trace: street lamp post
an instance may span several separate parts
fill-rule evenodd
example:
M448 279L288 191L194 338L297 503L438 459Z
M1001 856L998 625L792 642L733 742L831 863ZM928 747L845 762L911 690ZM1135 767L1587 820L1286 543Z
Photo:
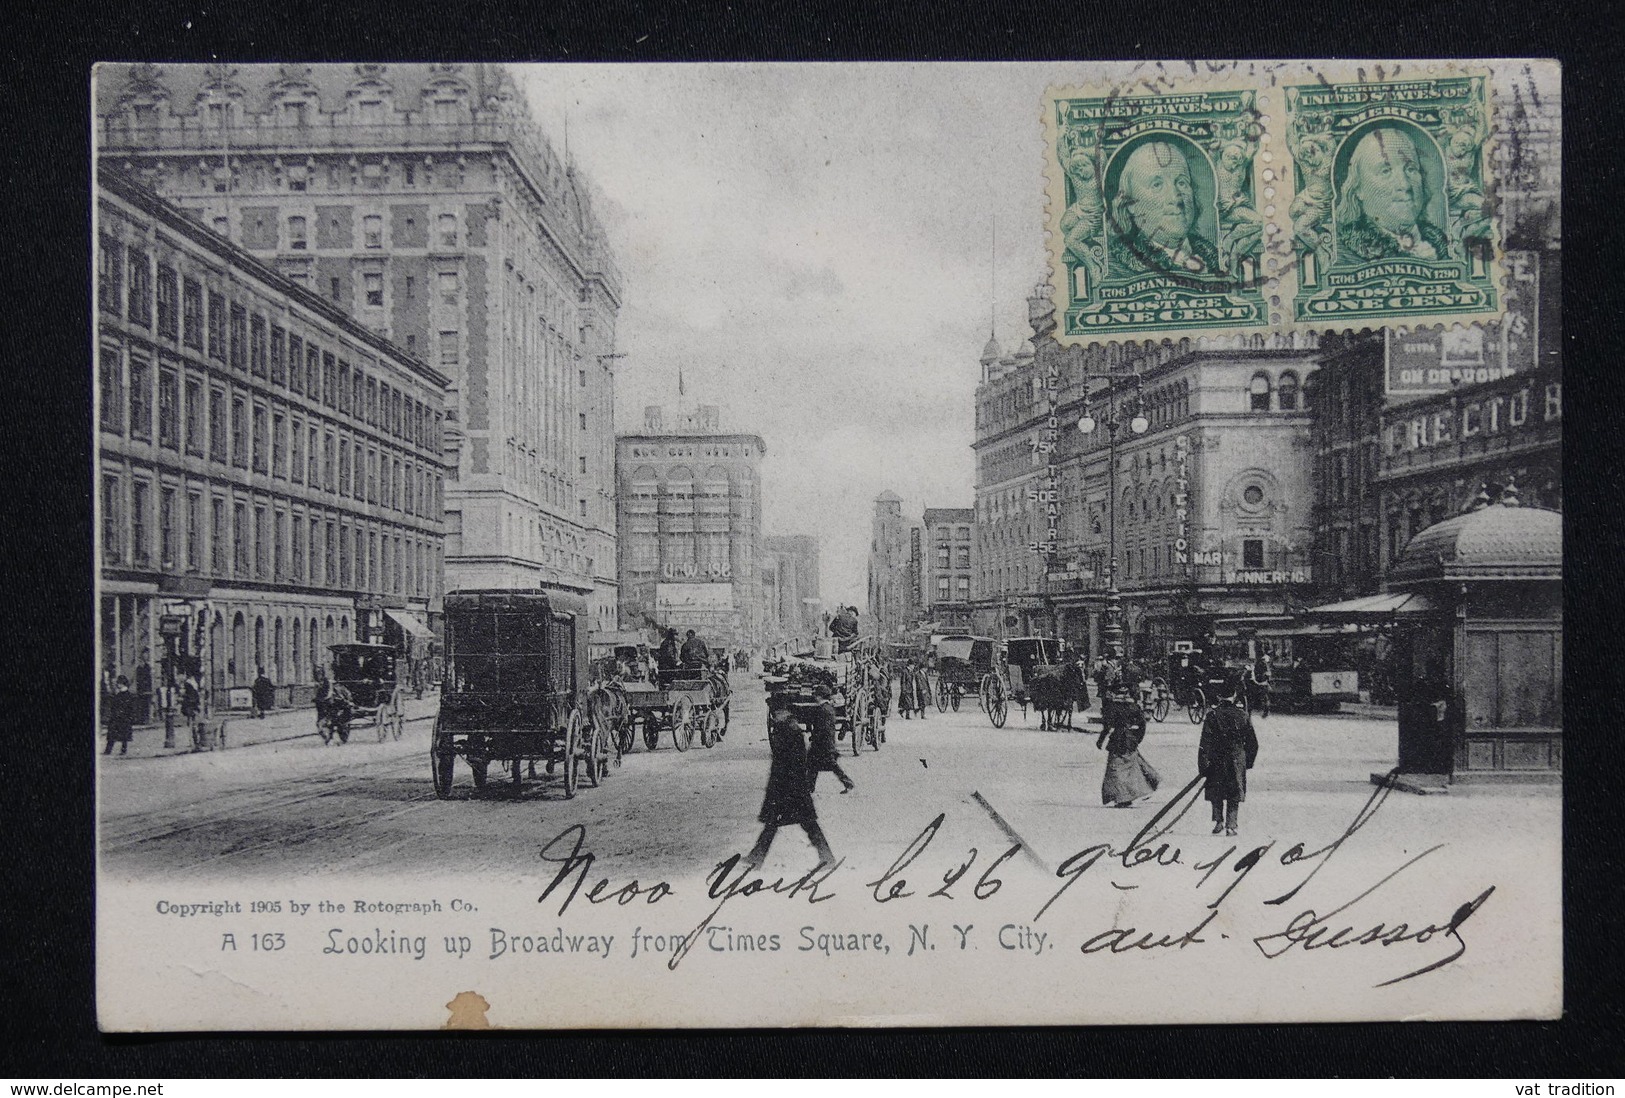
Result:
M1105 599L1104 621L1101 631L1106 653L1118 659L1124 655L1121 595L1116 583L1118 565L1115 520L1117 495L1115 488L1116 471L1115 448L1119 428L1125 426L1134 436L1144 434L1150 425L1142 413L1142 380L1139 374L1124 372L1087 373L1087 380L1104 380L1110 382L1104 414L1098 421L1087 408L1076 424L1081 433L1089 436L1099 427L1107 431L1108 449L1108 584ZM1117 382L1132 380L1134 385L1133 395L1123 402L1117 388Z

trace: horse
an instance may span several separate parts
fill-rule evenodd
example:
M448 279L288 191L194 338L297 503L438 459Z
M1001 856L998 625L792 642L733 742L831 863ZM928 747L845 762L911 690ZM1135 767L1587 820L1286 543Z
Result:
M1027 684L1027 692L1033 706L1041 714L1041 730L1072 729L1071 716L1075 704L1080 711L1089 707L1089 697L1085 677L1077 664L1071 662L1060 665L1044 665L1033 668Z

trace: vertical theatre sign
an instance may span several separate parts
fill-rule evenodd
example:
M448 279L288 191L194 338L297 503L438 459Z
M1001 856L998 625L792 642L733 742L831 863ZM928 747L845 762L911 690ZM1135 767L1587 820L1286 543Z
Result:
M1176 524L1175 561L1189 572L1191 564L1191 555L1189 547L1189 469L1190 439L1188 435L1179 435L1174 439L1175 461L1175 486L1174 503Z
M917 526L910 530L910 578L912 590L913 606L917 611L925 606L924 597L922 538L921 528Z
M1056 464L1059 436L1058 406L1060 391L1060 362L1053 358L1047 363L1044 381L1047 413L1043 428L1033 439L1032 444L1036 456L1044 462L1045 470L1042 487L1030 488L1027 493L1028 502L1040 508L1045 517L1046 532L1043 540L1030 543L1029 550L1051 560L1057 553L1059 512L1058 470Z

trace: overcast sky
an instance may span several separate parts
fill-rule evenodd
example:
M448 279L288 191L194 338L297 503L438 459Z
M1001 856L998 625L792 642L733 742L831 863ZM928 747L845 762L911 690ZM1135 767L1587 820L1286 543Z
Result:
M767 533L812 533L822 538L824 598L863 604L872 501L885 488L898 492L911 519L925 506L970 506L973 501L973 395L990 324L993 221L997 219L997 329L1007 352L1027 336L1025 297L1044 273L1041 94L1047 83L1093 77L1080 65L849 65L533 66L516 68L553 143L559 149L568 112L570 157L593 181L624 279L617 395L620 430L637 430L645 403L675 404L678 367L683 369L688 403L720 403L725 428L764 437L764 527Z

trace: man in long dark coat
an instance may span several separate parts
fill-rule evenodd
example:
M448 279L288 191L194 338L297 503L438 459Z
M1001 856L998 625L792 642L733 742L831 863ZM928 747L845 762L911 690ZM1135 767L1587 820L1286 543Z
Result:
M1254 764L1258 750L1258 741L1250 717L1237 704L1236 694L1240 684L1228 677L1219 691L1221 696L1215 707L1208 712L1201 731L1198 753L1198 772L1205 780L1205 797L1211 804L1214 823L1213 834L1238 835L1239 805L1246 796L1246 773Z
M254 713L255 718L261 718L274 707L275 686L265 673L264 668L260 667L251 688Z
M744 860L745 868L753 871L761 866L780 826L800 825L820 857L821 864L833 864L835 857L818 822L812 796L812 781L806 743L803 738L804 724L795 714L786 695L776 694L769 698L769 737L771 761L767 787L759 817L763 827L756 844Z
M113 693L107 696L105 704L106 744L104 755L112 755L115 743L120 746L119 755L126 755L132 738L138 700L137 696L131 692L128 678L120 674L117 679Z

